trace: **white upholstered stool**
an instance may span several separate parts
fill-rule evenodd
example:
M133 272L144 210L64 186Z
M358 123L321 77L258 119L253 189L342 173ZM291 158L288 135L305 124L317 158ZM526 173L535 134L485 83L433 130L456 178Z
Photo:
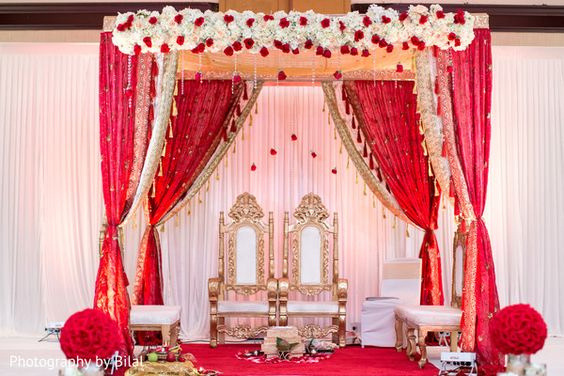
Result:
M399 352L402 347L402 337L401 328L404 324L407 328L407 340L408 340L406 353L410 360L414 360L415 355L418 347L421 355L419 362L421 368L427 363L427 356L425 340L429 332L450 332L451 336L450 341L451 352L456 352L458 348L458 334L460 330L460 322L462 314L461 309L445 306L398 305L395 310L396 322L396 334L397 338L396 347Z
M176 346L180 329L180 320L181 306L149 305L132 305L130 315L130 329L133 331L160 331L162 334L163 345Z
M386 261L383 266L382 280L380 286L380 297L369 298L362 304L361 319L361 326L360 324L362 346L394 347L396 340L396 336L394 328L394 309L399 304L418 304L420 299L421 271L421 260L417 258L406 258Z

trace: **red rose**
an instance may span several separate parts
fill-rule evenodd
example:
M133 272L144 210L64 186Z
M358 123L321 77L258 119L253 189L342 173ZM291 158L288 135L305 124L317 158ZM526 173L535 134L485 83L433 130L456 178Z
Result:
M333 75L336 80L340 80L342 77L343 76L341 71L337 70L339 71L335 71Z
M252 38L246 38L244 41L245 46L247 49L251 49L253 46L255 42L254 41Z
M182 14L178 14L174 17L174 21L178 24L182 23L183 18L184 18Z
M316 158L317 156L317 155L313 150L311 153L312 158Z
M228 56L232 56L234 52L232 47L231 46L227 46L224 50L224 54Z
M205 51L205 45L202 43L201 43L199 44L190 51L193 51L191 52L196 54L201 53Z
M262 47L259 52L260 52L261 56L264 57L265 57L269 55L269 51L266 47Z
M282 81L286 79L287 77L287 76L283 70L278 72L278 80ZM272 150L274 150L273 148ZM272 155L272 152L271 153Z
M330 58L331 56L331 51L329 49L325 49L323 52L323 56L326 58Z
M110 316L98 309L86 309L70 316L65 323L61 331L60 338L60 346L67 359L80 359L85 360L108 359L116 352L125 348L122 335L116 322L110 318Z
M404 71L403 66L402 64L398 64L397 63L396 72L400 73Z
M304 44L304 47L307 49L311 49L313 47L313 43L312 41L308 39Z
M460 39L456 38L454 42L455 42L455 46L457 47L461 45L461 43Z
M153 25L157 23L158 19L157 21L157 17L153 16L149 18L148 22Z
M330 19L328 18L324 18L321 22L321 26L324 28L328 28L330 25Z
M297 141L298 138L296 134L292 134L291 136L291 140L293 141Z
M247 18L246 24L249 28L252 27L255 21L255 19L253 18L249 18L248 20Z
M382 19L382 23L387 24L391 22L391 18L390 18L386 16L382 16L381 19Z
M364 16L363 19L363 23L365 27L368 27L373 23L369 16Z
M378 35L374 34L371 39L371 42L374 44L378 44L380 40L380 37Z
M152 43L151 38L147 36L143 38L143 41L147 47L151 48L152 47Z
M267 22L275 19L274 18L272 15L264 15L263 18L264 21Z
M286 44L283 44L281 49L283 53L289 53L290 51L290 45L288 43L284 43Z
M198 26L199 27L203 25L205 21L204 17L199 17L197 18L196 18L194 22L195 26Z
M383 48L387 46L388 44L385 39L381 39L379 42L379 44L378 44L380 48Z
M282 43L282 42L278 40L274 40L273 43L274 47L280 49L281 49L283 44Z
M234 22L234 16L229 14L225 14L224 17L224 22L228 24L232 22L233 20Z
M391 53L393 51L394 47L392 44L388 44L386 47L386 51L387 53Z
M356 42L357 42L364 38L364 34L362 30L356 30L354 34L354 38Z
M350 51L350 54L353 56L357 56L358 54L358 49L356 47L352 47Z
M346 29L346 25L343 23L345 22L339 21L339 29L340 31L344 31Z
M465 23L465 15L463 10L458 10L455 15L454 18L454 23L464 25Z
M361 55L363 57L369 57L370 55L370 54L368 50L369 49L363 49Z
M279 22L279 26L282 28L287 28L290 24L290 23L287 19L286 17L282 18L281 18Z
M412 36L411 39L410 38L412 44L417 45L421 42L420 41L418 37L414 36Z
M332 174L337 174L337 170L338 169L334 168L331 170Z
M125 24L118 24L117 26L117 30L121 32L125 31L126 27L125 29Z
M340 47L340 50L341 54L349 54L350 52L350 47L348 45L344 45Z
M131 13L128 17L127 22L127 24L131 25L134 20L134 15L132 14Z
M306 17L302 16L301 16L299 20L300 25L302 26L306 26L308 22L308 19Z
M421 41L417 47L417 49L422 51L422 50L426 49L424 48L426 47L425 42Z
M233 49L236 51L240 51L242 49L242 45L241 42L237 41L235 41L232 45Z
M211 38L208 38L205 43L206 45L206 46L210 47L213 46L214 42L215 41Z
M170 52L170 48L169 48L168 44L164 43L163 45L162 43L160 50L162 53L166 53Z
M428 20L428 16L426 15L422 15L419 20L419 24L425 24Z
M176 40L176 43L179 45L183 45L185 40L185 37L183 36L178 36Z
M544 345L547 335L547 327L541 315L535 310L527 304L516 304L504 308L495 315L490 322L490 327L491 338L494 345L501 353L508 354L533 354L539 351Z
M141 52L141 46L137 44L134 47L134 53L135 55L139 55Z
M321 56L322 56L324 51L323 47L319 46L316 49L316 55Z
M257 168L255 164L256 163L252 163L251 167L251 171L256 171Z
M454 32L450 32L448 35L448 40L451 41L455 39L456 39L456 34Z
M270 155L275 156L277 153L277 151L273 148L271 148L270 151Z
M443 19L445 16L444 12L441 10L439 11L437 11L436 14L436 18L439 19Z
M240 82L241 82L242 79L240 75L238 74L236 74L234 75L232 80L234 84L236 84Z
M409 45L408 42L403 42L402 44L402 48L403 50L407 50L409 49Z
M401 14L400 12L399 19L399 20L403 22L405 20L409 17L408 16L407 12L402 12Z
M292 53L295 55L299 54L299 49L297 48L293 49L292 48Z

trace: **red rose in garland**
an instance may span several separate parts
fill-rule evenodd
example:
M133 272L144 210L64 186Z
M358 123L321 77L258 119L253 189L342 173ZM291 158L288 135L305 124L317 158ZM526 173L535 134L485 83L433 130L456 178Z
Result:
M95 361L96 358L103 359L108 359L117 351L124 347L123 339L116 323L110 316L98 309L86 309L70 316L65 323L61 331L60 340L61 349L68 359L78 359Z
M540 314L528 304L516 304L504 308L497 313L490 322L491 337L494 345L501 353L508 354L533 354L543 348L547 335L547 327L545 322Z

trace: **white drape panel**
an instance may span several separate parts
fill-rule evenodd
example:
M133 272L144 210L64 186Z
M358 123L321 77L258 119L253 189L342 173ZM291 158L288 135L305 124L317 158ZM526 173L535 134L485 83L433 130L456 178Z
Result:
M0 276L0 335L39 331L47 321L64 320L73 312L91 305L98 262L98 233L103 211L99 166L98 125L98 45L57 44L0 45ZM253 114L253 127L244 126L245 141L237 140L236 153L229 152L228 164L219 166L219 180L211 179L208 192L205 187L190 205L191 215L185 210L168 222L161 236L163 249L165 302L183 306L183 336L191 338L208 336L207 278L217 273L217 227L219 210L228 210L238 193L248 191L256 195L264 210L274 210L277 257L281 248L282 211L294 209L303 195L311 191L320 194L329 210L340 214L341 275L349 278L349 323L359 322L360 305L365 296L377 295L380 266L384 259L417 255L423 234L409 226L410 238L405 237L405 227L399 220L394 230L390 214L384 221L380 204L373 205L370 191L364 197L362 180L356 185L353 164L347 169L347 152L339 153L340 141L333 138L333 129L328 124L320 87L267 87L259 99L259 114ZM564 267L560 244L564 244L563 152L564 94L563 70L564 48L494 47L494 93L490 180L485 217L490 232L502 305L528 301L543 313L552 333L562 333L564 325L564 300L560 292L564 284L560 271ZM441 211L437 233L442 254L445 296L449 298L452 233L451 208ZM134 277L137 248L144 226L140 212L126 226L125 262L130 282ZM271 146L279 152L274 158L268 154ZM289 139L293 132L299 137L295 143ZM315 160L310 157L311 149L319 155ZM258 166L254 173L249 170L253 162ZM330 172L337 167L337 176Z
M98 124L98 54L96 45L60 44L33 44L17 45L1 44L0 49L0 178L0 329L1 334L37 332L50 320L63 320L75 311L92 304L95 278L98 260L97 249L99 228L102 215L101 181L99 167Z

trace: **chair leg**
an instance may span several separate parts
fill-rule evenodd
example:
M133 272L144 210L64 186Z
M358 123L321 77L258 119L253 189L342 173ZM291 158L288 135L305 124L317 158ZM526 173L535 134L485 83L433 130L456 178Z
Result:
M210 314L210 347L215 348L217 347L217 334L218 336L217 327L217 318L218 320L217 314Z
M413 361L415 358L416 349L416 345L415 338L416 340L415 332L415 328L409 327L408 326L407 333L407 349L406 353L410 361Z
M340 329L339 325L339 321L338 317L333 317L332 320L332 325L337 326L337 332L332 333L332 342L338 345L339 345L339 333Z
M171 345L171 325L163 325L161 326L162 342L164 346L168 346Z
M346 315L340 315L338 319L339 323L339 341L338 343L340 347L345 347L346 345Z
M452 331L450 334L450 351L453 352L457 352L458 350L458 331Z
M403 324L400 318L396 314L395 320L395 324L396 340L395 347L397 352L401 352L403 347Z
M426 345L425 341L427 336L427 331L420 329L418 331L418 345L421 355L421 357L418 363L420 368L423 368L427 362L427 354Z
M225 344L225 332L223 331L218 331L218 343L221 344ZM218 317L218 328L220 327L223 329L225 329L225 317Z

